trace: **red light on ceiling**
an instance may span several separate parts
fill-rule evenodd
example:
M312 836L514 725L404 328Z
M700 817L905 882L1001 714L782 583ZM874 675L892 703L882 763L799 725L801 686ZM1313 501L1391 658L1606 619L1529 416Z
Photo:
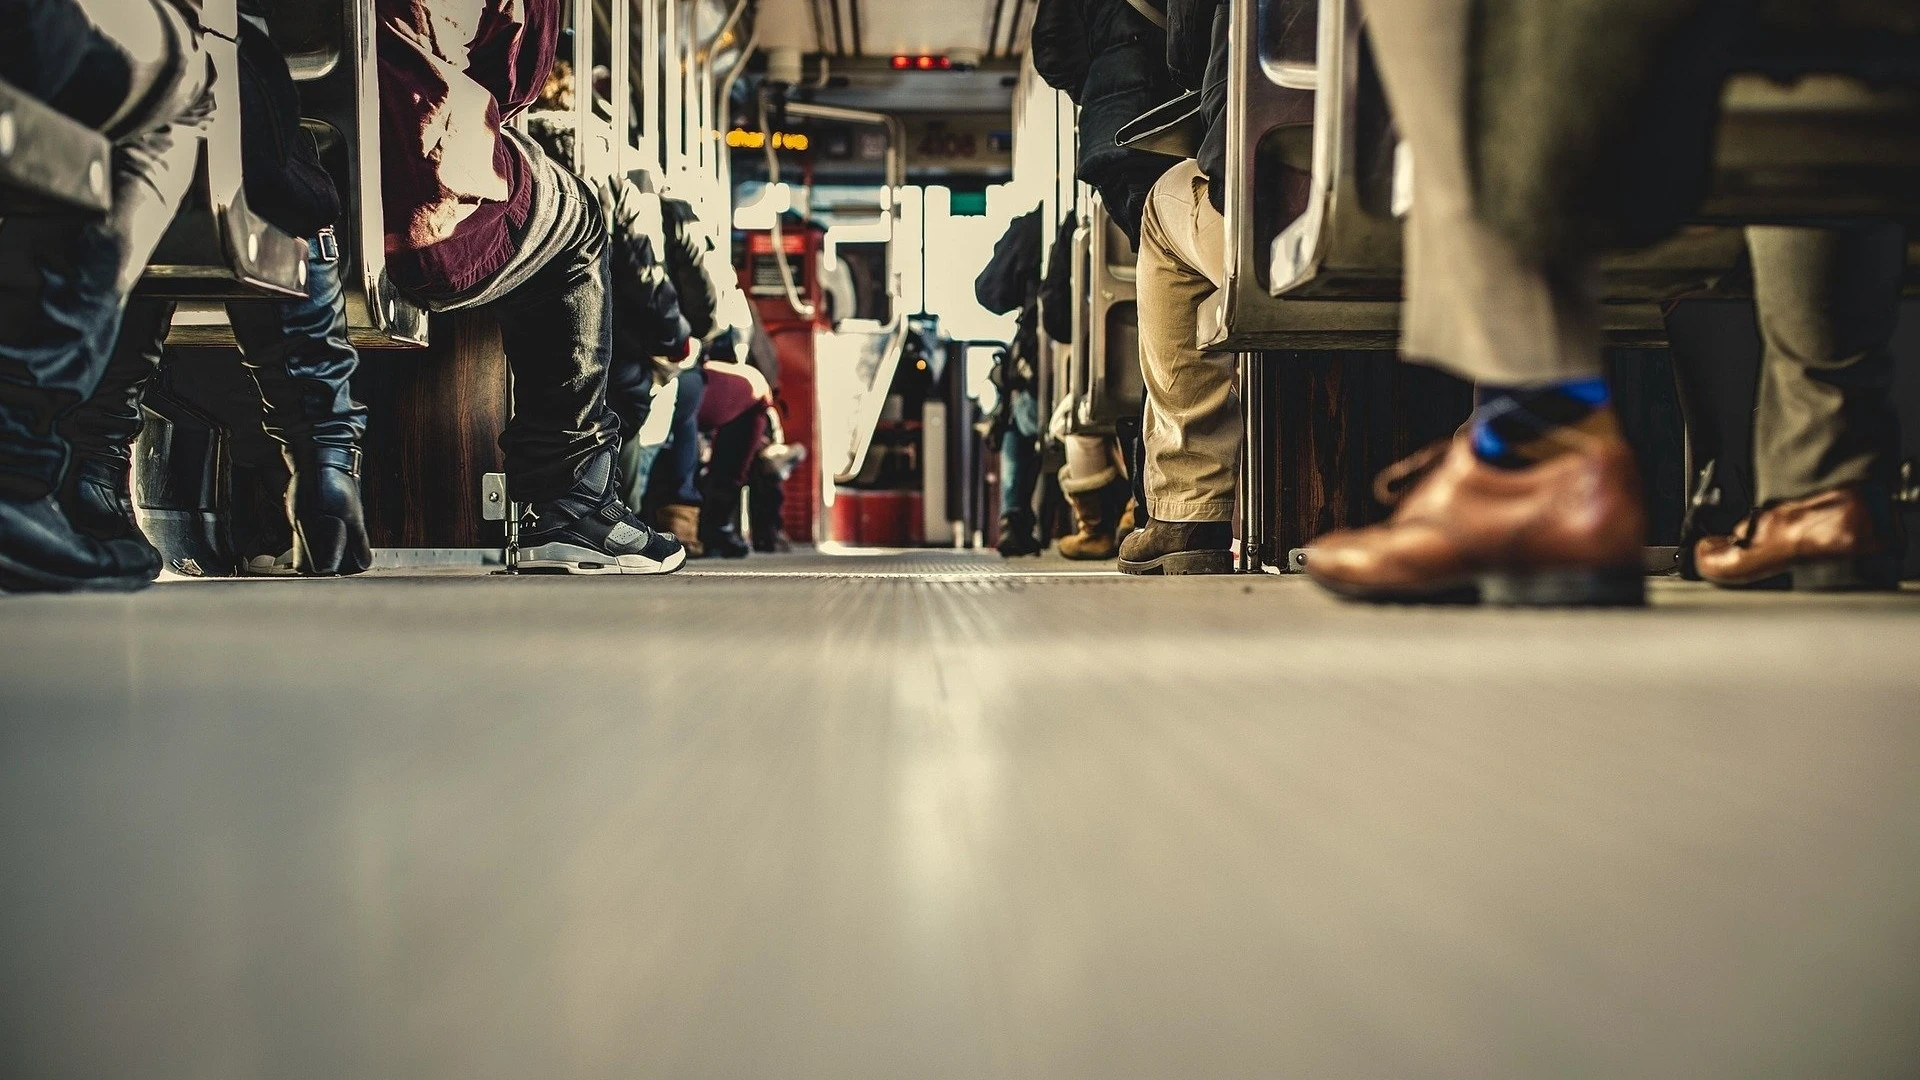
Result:
M933 57L924 55L917 58L916 64L919 69L924 70L931 70L935 65L935 61Z
M903 70L909 68L913 62L910 57L902 55L897 55L892 57L891 64L892 68L898 70Z
M894 70L950 70L952 66L951 60L945 56L923 55L894 55L889 62Z

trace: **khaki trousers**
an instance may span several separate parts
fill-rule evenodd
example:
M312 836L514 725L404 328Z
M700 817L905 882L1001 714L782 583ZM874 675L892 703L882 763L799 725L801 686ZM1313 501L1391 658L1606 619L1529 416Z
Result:
M1746 237L1752 257L1756 302L1764 350L1754 429L1756 497L1759 502L1796 498L1835 487L1867 481L1891 482L1899 445L1898 422L1890 401L1894 370L1890 342L1897 322L1906 243L1900 227L1889 224L1829 228L1749 227Z
M1136 269L1140 355L1147 395L1144 432L1148 513L1157 521L1230 521L1234 513L1238 455L1242 436L1237 397L1236 362L1232 354L1204 354L1197 348L1198 308L1220 288L1224 273L1224 222L1206 198L1206 180L1191 158L1165 172L1153 186L1144 207Z
M1512 247L1475 217L1469 164L1466 79L1472 0L1362 0L1385 88L1399 128L1413 152L1413 201L1405 233L1405 301L1402 317L1402 351L1409 360L1433 364L1475 381L1504 386L1518 386L1600 374L1602 344L1594 267L1590 259L1570 258L1561 266L1537 265L1519 257Z

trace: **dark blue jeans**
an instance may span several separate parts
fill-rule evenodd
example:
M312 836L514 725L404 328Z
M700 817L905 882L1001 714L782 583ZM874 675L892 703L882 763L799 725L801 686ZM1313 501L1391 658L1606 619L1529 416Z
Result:
M351 399L348 382L357 366L357 353L348 341L343 295L336 262L309 257L306 297L281 301L237 301L227 304L227 313L253 384L250 400L207 404L216 417L244 436L248 427L260 428L282 445L313 443L346 447L357 445L366 425L366 409ZM118 340L96 392L64 422L61 430L76 452L122 455L141 426L140 394L162 361L165 341L175 305L167 301L140 299L128 304Z
M648 487L649 503L656 505L700 505L703 501L697 478L700 462L700 435L698 416L705 390L705 378L697 368L690 368L680 373L678 396L675 403L672 433L666 446L655 462Z
M197 166L199 128L212 107L205 97L171 123L120 142L114 152L113 209L102 217L66 214L20 215L0 220L0 498L33 501L57 490L68 467L69 447L59 428L65 417L93 394L108 364L128 294L179 205Z

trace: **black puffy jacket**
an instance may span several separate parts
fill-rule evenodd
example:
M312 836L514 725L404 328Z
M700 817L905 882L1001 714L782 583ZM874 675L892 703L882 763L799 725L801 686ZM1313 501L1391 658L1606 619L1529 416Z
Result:
M662 210L667 246L665 254L666 267L679 301L680 311L696 339L706 340L713 334L717 315L716 285L710 280L705 259L707 240L693 228L698 219L691 204L678 198L662 198Z
M975 279L975 299L986 310L998 316L1020 309L1029 299L1040 278L1040 245L1042 237L1041 210L1037 208L1013 219L995 247L987 264Z
M1169 0L1167 62L1173 79L1187 89L1200 91L1202 114L1206 121L1206 131L1196 154L1200 171L1209 178L1209 199L1217 210L1223 210L1225 171L1225 113L1231 0Z
M1069 344L1073 341L1073 298L1071 280L1074 236L1078 225L1077 215L1068 213L1061 223L1048 259L1038 298L1041 316L1041 325L1050 339L1056 343Z
M618 182L613 201L609 275L609 298L612 310L612 339L608 375L607 402L621 422L624 437L630 437L644 423L650 409L656 357L677 358L685 351L689 332L675 289L640 220L634 204L639 194L630 182Z
M1037 71L1048 84L1067 93L1080 106L1077 178L1099 189L1109 212L1137 244L1140 215L1151 184L1175 162L1165 156L1119 147L1114 136L1124 124L1178 95L1166 62L1166 33L1125 0L1040 0L1032 30L1032 56Z

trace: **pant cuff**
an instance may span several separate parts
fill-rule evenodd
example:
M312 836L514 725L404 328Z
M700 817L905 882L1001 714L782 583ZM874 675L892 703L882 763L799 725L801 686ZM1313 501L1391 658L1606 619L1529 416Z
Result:
M1147 500L1150 516L1155 520L1167 522L1205 522L1232 521L1235 505L1232 501L1178 501L1158 499L1149 496Z

